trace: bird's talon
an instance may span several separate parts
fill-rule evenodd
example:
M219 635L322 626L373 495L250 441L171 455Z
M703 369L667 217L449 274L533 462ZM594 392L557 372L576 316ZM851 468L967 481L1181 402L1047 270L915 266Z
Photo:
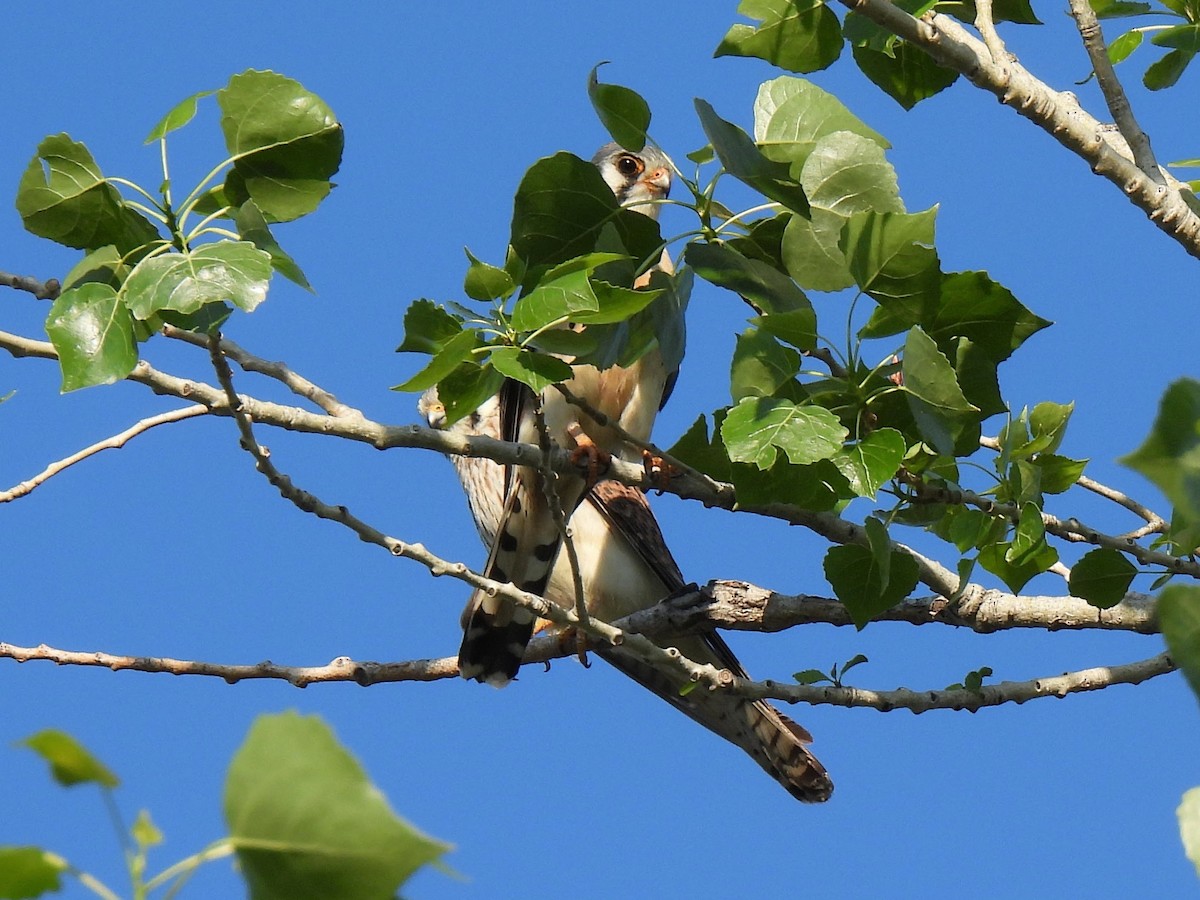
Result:
M682 474L679 469L667 462L660 456L654 454L647 450L643 450L643 467L655 488L661 492L669 486L671 480Z

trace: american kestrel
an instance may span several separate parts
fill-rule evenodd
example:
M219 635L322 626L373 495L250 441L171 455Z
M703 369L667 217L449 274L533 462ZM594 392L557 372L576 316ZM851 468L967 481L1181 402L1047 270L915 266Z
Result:
M498 512L484 574L495 581L510 582L526 592L542 595L561 544L561 530L547 495L543 473L529 466L504 469L493 496L482 502L496 503ZM547 432L558 445L590 460L590 468L596 471L608 456L630 454L612 428L600 426L551 386L537 397L526 387L510 379L496 396L496 436L505 440L540 444L536 413L539 407ZM603 370L579 364L565 386L639 440L646 441L673 376L656 346L627 367L613 366ZM463 615L464 636L459 658L462 677L501 686L515 677L534 627L533 614L505 599L475 591ZM666 156L652 146L634 154L613 143L602 147L592 160L622 205L657 218L657 202L669 193L672 168ZM572 472L557 477L553 486L564 517L570 515L585 494L589 479ZM671 259L664 250L656 267L671 273ZM650 279L648 271L633 284L643 288Z
M609 622L652 605L684 588L684 579L670 553L643 492L611 480L597 482L570 518L588 614ZM594 648L601 657L688 716L745 751L797 799L810 803L828 800L834 788L824 768L807 748L811 735L764 701L753 701L700 687L682 695L686 679L652 668L619 647ZM486 544L493 545L504 511L504 467L486 458L450 457L464 487L478 531ZM712 634L675 638L667 642L691 660L748 677L722 637ZM463 434L482 434L498 439L502 434L500 397L492 397L470 415L453 424L449 430ZM548 600L569 608L575 604L574 578L565 553L554 561L541 594ZM446 420L433 388L420 398L419 409L432 427L443 427Z

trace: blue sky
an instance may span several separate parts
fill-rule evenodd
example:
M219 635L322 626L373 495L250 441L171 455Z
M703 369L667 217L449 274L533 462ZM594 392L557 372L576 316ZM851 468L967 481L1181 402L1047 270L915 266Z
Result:
M965 714L795 708L838 787L823 808L797 805L748 759L598 662L587 672L567 660L499 692L473 684L292 687L0 662L0 791L7 803L0 844L43 844L122 890L121 856L95 792L54 787L38 761L9 743L45 726L73 732L125 779L118 798L127 818L147 807L168 838L151 860L157 869L221 836L220 792L225 766L257 713L294 708L324 716L404 817L458 847L447 859L468 881L426 871L404 893L408 897L817 895L844 897L1182 896L1196 889L1173 816L1182 791L1199 783L1197 704L1178 675L1095 694ZM409 301L460 297L466 244L483 259L502 259L515 186L530 163L563 148L586 157L606 139L584 92L588 70L605 59L604 78L638 89L654 109L653 136L677 158L704 143L692 98L748 128L757 84L780 73L757 61L710 57L735 14L733 2L445 4L411 13L404 6L210 2L202 11L142 2L108 11L74 0L3 7L1 187L9 197L41 137L64 130L88 145L106 172L158 186L158 152L140 141L178 100L250 67L282 71L324 97L347 127L339 187L315 215L276 232L319 291L315 299L279 279L264 307L229 324L227 334L261 357L280 359L382 422L415 422L414 398L389 391L417 362L394 354ZM5 588L0 597L0 641L234 662L323 663L339 655L391 661L454 653L465 589L293 509L255 473L230 421L197 419L156 431L59 476L25 500L1 508ZM844 61L813 78L887 138L909 210L939 204L938 247L944 270L985 269L1055 327L1032 338L1001 371L1005 397L1015 405L1078 401L1064 453L1092 458L1089 474L1155 501L1147 483L1112 461L1141 443L1166 384L1195 374L1195 262L1045 134L963 83L906 114ZM1112 634L963 634L940 628L877 624L860 633L821 626L731 640L753 675L778 678L866 653L849 681L867 687L939 688L986 664L1009 680L1149 657L1161 649L1159 638ZM427 451L374 451L319 437L265 433L277 465L303 486L397 536L478 565L484 558L449 464ZM2 487L149 414L179 405L129 384L60 396L53 366L0 357L0 392L19 392L3 408ZM652 501L688 578L740 578L784 592L825 593L819 538L797 528L712 511L665 496ZM746 316L741 305L711 287L693 296L681 384L656 429L667 445L700 414L728 402L728 354ZM1089 67L1068 19L1047 8L1048 27L1003 32L1026 66L1098 111L1095 86L1074 87ZM1146 96L1129 70L1133 100L1163 160L1200 155L1200 137L1178 111L1195 107L1196 73L1166 95ZM10 203L0 215L0 269L46 277L65 274L76 255L26 235ZM220 150L212 102L171 147L176 180L199 179ZM46 306L11 292L2 305L3 329L39 337ZM166 371L210 378L203 355L154 340L144 355ZM205 867L183 897L236 897L240 883L226 861ZM1094 501L1068 511L1118 531L1125 523ZM242 375L238 387L259 397L281 397L274 384Z

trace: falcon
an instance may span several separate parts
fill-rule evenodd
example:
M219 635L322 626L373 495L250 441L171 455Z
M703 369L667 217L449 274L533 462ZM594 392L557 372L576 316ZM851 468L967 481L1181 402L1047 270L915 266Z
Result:
M481 502L494 505L490 535L485 541L491 549L482 574L496 581L509 582L527 592L543 595L561 544L561 525L547 493L544 474L530 466L496 470L497 484ZM601 426L551 386L537 396L521 383L508 380L495 399L496 436L504 440L540 444L539 412L549 435L578 461L587 460L589 476L570 472L554 478L553 489L563 517L570 515L610 456L633 453L611 427ZM587 365L574 366L573 377L564 384L572 394L588 402L632 436L645 442L673 378L656 346L627 367L613 366L603 370ZM458 655L462 677L502 687L515 677L534 628L534 614L506 599L476 590L463 613L464 638ZM599 150L592 160L621 204L656 219L660 200L667 196L671 182L672 164L662 152L650 146L635 154L611 142ZM656 268L671 273L671 260L665 249ZM640 276L633 286L646 287L653 269Z
M684 581L643 492L612 480L601 480L589 491L570 519L588 614L610 622L654 604L684 589ZM700 724L744 750L794 797L807 803L828 801L834 787L825 769L807 747L812 740L807 731L764 701L751 701L720 690L709 691L699 686L685 695L686 677L654 669L620 647L596 648L596 654ZM504 513L504 466L487 459L453 455L451 459L463 484L477 529L486 544L493 544ZM727 643L715 633L669 639L665 642L696 663L712 665L744 678L748 677ZM498 395L448 428L451 432L502 437L501 399ZM574 579L565 553L553 562L542 593L547 600L569 608L575 604ZM433 428L445 427L445 416L433 388L420 399L419 410Z

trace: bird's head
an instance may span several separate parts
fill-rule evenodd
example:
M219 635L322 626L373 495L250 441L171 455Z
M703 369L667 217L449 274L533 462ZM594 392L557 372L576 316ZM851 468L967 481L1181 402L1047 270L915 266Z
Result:
M614 142L602 146L592 160L621 204L653 218L658 218L659 204L652 202L666 198L669 193L672 175L672 168L669 160L661 151L648 145L636 153L627 150Z

